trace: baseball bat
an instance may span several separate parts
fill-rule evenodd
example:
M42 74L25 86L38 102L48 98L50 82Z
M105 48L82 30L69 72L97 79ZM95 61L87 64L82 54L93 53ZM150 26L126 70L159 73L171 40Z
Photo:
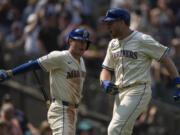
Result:
M49 109L50 105L50 99L46 93L46 92L41 82L40 81L40 80L35 70L33 70L33 73L38 84L42 94L43 94L43 98L44 97L47 109Z

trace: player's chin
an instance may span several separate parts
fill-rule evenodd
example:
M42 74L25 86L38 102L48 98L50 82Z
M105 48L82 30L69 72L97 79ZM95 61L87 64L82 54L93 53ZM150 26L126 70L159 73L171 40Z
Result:
M118 37L114 34L112 34L110 35L114 38L116 38Z
M113 38L118 38L118 35L115 33L111 33L111 34Z
M80 55L83 55L85 51L86 50L82 49L79 51Z
M114 38L115 38L115 33L114 35L113 31L110 31L111 36Z

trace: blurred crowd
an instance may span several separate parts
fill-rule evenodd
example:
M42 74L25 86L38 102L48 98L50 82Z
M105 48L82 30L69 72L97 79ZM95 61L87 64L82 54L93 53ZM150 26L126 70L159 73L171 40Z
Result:
M139 118L137 120L133 131L133 135L157 135L155 134L164 135L179 135L180 131L178 126L180 122L180 120L178 120L179 116L180 115L174 115L173 112L177 113L177 111L176 111L164 104L164 105L159 102L155 101L152 101L146 108ZM48 123L46 119L44 120L36 127L29 121L24 112L24 111L16 107L15 101L13 97L8 93L7 93L3 95L1 103L0 112L0 135L52 135L52 132ZM107 134L107 126L108 124L110 119L107 121L97 120L102 118L98 117L100 118L94 118L86 116L85 117L81 116L78 116L77 129L76 135L100 135Z
M52 135L52 132L49 124L47 120L42 121L39 126L40 127L35 127L28 119L23 111L18 108L17 109L15 103L14 105L14 100L10 94L8 93L7 93L3 95L1 103L0 112L0 135ZM93 135L93 127L91 122L88 122L88 120L80 119L82 120L78 120L77 129L77 135ZM96 133L97 135L97 132Z
M0 135L52 135L52 132L48 123L47 120L42 121L39 127L38 128L34 127L32 123L29 122L26 116L22 110L16 108L16 107L10 94L5 94L2 99L1 105L0 116Z
M19 64L20 59L18 58L26 57L26 59L34 59L38 57L46 54L54 50L63 50L67 48L67 38L69 31L73 28L81 26L89 30L91 34L91 39L94 45L97 48L95 41L99 38L104 35L103 28L95 34L95 30L99 27L97 26L102 22L95 20L96 15L94 15L92 7L94 3L89 0L83 0L85 1L77 0L29 0L25 2L25 6L20 8L13 4L16 0L0 0L0 30L1 56L2 62L5 61L0 65L6 65L5 68ZM4 53L8 51L10 53Z
M169 53L174 61L179 71L180 71L180 63L179 59L180 55L180 9L178 5L180 4L179 0L110 0L103 1L101 0L97 0L96 4L90 0L13 0L0 0L0 68L8 69L14 67L30 60L33 60L54 50L63 50L68 48L67 41L68 34L71 29L77 27L82 27L87 29L90 33L92 43L89 50L85 53L84 57L86 60L87 71L94 77L98 77L101 67L102 61L106 53L108 43L111 38L104 23L103 24L102 19L105 14L107 9L113 7L120 7L125 8L131 12L131 29L140 31L151 35L162 44L169 47L170 51ZM153 97L159 97L162 93L161 89L166 89L172 86L168 76L167 70L157 62L153 61L152 67L153 93Z
M107 115L111 114L113 103L113 98L108 96L102 96L102 93L98 93L99 87L99 78L98 80L102 62L106 53L107 45L111 38L105 25L102 21L103 16L105 16L107 9L115 7L121 7L130 11L131 15L131 29L140 31L149 34L162 44L169 47L170 49L169 53L175 63L179 72L180 72L180 0L96 0L96 3L92 0L0 0L0 68L7 69L12 68L30 60L32 60L44 55L54 50L63 50L68 48L67 41L68 34L70 30L76 27L81 27L85 28L90 32L90 36L92 43L88 51L85 52L84 56L87 69L87 76L83 102L91 109L97 110ZM154 60L151 68L152 82L153 98L173 104L172 93L173 85L170 79L167 71L164 67ZM11 112L16 112L14 105L9 103L7 104L2 104L1 115L2 120L0 122L0 131L7 132L14 126L17 128L18 135L22 135L23 130L19 130L21 126L17 124L16 120L13 119L13 125L3 120L8 121L5 114L12 115ZM13 79L27 85L33 85L33 80L30 74L22 75ZM45 87L49 87L47 83L48 75L40 73L42 80L44 83ZM32 124L27 121L30 131L39 133L39 129L34 128ZM88 130L89 133L78 131L78 135L91 135L93 134L92 130ZM149 117L156 109L152 108L152 109L145 110ZM135 126L138 127L143 119L143 114ZM92 125L88 125L86 124L80 127L91 129ZM140 128L135 131L140 133ZM101 105L106 104L107 108ZM41 126L47 126L47 123L46 123ZM14 117L9 116L11 120ZM142 126L146 127L147 123ZM92 102L92 96L94 97ZM9 135L8 133L3 135Z

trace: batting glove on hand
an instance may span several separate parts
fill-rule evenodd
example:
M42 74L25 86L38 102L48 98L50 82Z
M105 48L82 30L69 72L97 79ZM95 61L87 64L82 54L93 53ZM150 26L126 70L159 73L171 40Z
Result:
M2 82L6 80L10 79L10 77L6 71L4 70L0 70L0 82Z
M102 80L102 82L101 86L105 91L106 93L112 95L117 95L115 94L119 93L117 86L113 83L114 82Z
M180 77L174 79L174 84L176 85L176 89L174 91L174 96L173 97L175 101L179 101L180 99Z

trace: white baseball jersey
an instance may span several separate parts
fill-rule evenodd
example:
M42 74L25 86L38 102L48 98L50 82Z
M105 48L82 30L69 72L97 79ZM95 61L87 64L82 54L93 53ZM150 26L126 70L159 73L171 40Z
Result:
M151 84L150 75L150 71L151 63L153 59L160 61L165 54L167 52L168 48L160 44L156 41L150 36L137 31L133 31L129 36L122 40L114 39L110 41L105 59L103 63L103 68L110 70L115 72L115 83L120 89L119 93L115 97L115 101L112 119L108 127L108 135L131 135L135 121L137 118L143 111L147 105L150 101L151 97L151 91L150 82Z
M133 84L138 84L149 83L150 85L150 68L152 60L153 59L160 61L163 56L164 56L168 49L168 48L160 44L156 41L150 36L137 31L133 31L129 36L122 40L114 39L111 40L109 44L106 56L103 63L103 68L110 70L115 72L115 76L116 80L115 84L119 86L120 88L123 87L129 86Z
M85 77L86 71L84 62L82 56L80 59L80 63L71 55L69 51L65 50L67 51L54 51L45 56L42 57L38 59L38 61L41 66L45 71L50 72L50 90L52 98L56 98L54 99L65 101L70 103L77 104L80 102L82 90L83 88L83 83L85 79Z

